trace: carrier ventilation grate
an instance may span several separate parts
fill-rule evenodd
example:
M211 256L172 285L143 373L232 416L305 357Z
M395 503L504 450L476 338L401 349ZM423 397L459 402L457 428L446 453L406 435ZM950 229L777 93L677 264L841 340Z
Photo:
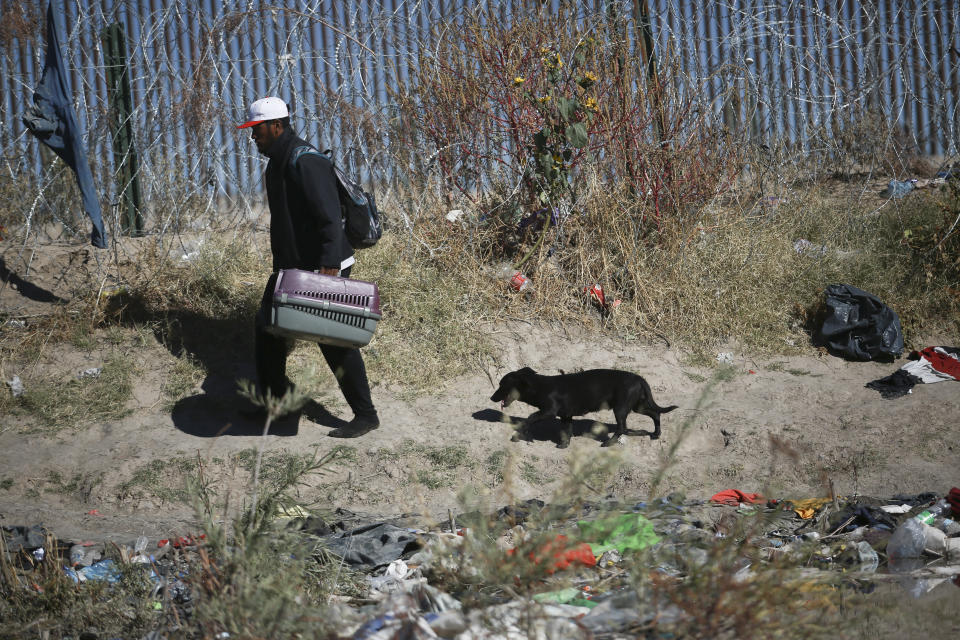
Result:
M291 308L301 312L316 316L350 326L363 328L365 319L361 316L345 313L335 311L316 309L309 307L297 305L290 305Z
M302 291L293 291L291 295L331 301L339 303L362 307L366 307L370 306L371 296L351 294L334 293L319 291L300 290Z

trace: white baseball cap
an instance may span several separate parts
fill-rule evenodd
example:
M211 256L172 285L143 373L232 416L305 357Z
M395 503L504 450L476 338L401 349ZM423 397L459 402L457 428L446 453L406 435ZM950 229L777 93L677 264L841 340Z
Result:
M289 116L288 108L285 102L277 97L267 97L254 101L248 109L248 121L236 127L239 129L250 127L267 120L272 120L284 118Z

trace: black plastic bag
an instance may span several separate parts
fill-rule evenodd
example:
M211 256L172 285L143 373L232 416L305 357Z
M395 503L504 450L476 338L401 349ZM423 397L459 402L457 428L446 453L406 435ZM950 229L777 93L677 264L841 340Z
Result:
M860 361L878 360L890 361L902 354L904 347L901 325L897 314L872 294L844 283L827 286L825 291L827 314L822 326L817 335L818 343L826 346L833 355Z

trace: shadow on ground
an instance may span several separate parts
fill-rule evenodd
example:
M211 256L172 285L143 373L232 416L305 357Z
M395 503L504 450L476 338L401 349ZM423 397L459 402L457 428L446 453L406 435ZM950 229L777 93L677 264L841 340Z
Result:
M58 303L65 302L65 300L46 290L22 278L7 268L4 260L0 257L0 282L8 285L22 296L33 301L49 303Z
M177 402L170 415L176 428L185 434L205 438L225 436L262 436L266 418L252 403L236 394L229 395L215 391L188 397ZM335 416L314 400L310 400L303 408L272 422L268 434L276 436L297 436L302 418L313 424L332 429L346 426L348 422Z
M606 434L615 431L615 426L587 419L574 419L572 423L572 437L588 437L599 442L606 440ZM559 444L559 435L562 423L556 417L551 419L538 421L526 429L527 437L523 440L534 441L550 441ZM510 424L515 428L520 427L526 418L509 416L503 412L492 409L484 409L471 414L474 419L483 421ZM600 432L600 436L594 433L595 429ZM635 432L632 430L628 430L628 435Z

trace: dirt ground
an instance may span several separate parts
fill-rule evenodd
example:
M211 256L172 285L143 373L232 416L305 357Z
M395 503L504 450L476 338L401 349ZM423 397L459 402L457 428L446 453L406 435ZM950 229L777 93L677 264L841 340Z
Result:
M882 496L946 490L959 485L960 385L952 382L917 386L907 397L887 401L864 384L891 373L903 363L851 363L811 349L805 355L761 359L730 346L730 365L698 367L688 355L662 344L642 344L560 327L499 323L486 328L498 349L498 362L447 383L427 396L413 397L402 388L375 385L372 392L383 423L380 429L353 441L330 438L326 434L348 416L338 392L320 398L330 415L310 411L279 423L264 440L260 425L241 415L230 376L209 376L189 395L170 406L161 393L176 358L156 340L131 351L136 370L129 416L51 433L23 414L0 415L0 525L44 524L62 538L131 540L140 535L164 537L195 532L198 525L182 494L183 478L195 472L197 460L234 507L249 494L249 452L263 444L268 460L344 446L347 457L301 488L301 504L386 517L406 513L441 519L466 508L458 496L468 490L491 508L534 497L554 502L571 465L584 462L598 469L611 460L614 469L593 479L588 494L646 500L655 474L677 449L659 493L681 491L689 498L705 498L730 487L781 499L826 496L831 484L837 494ZM512 443L513 424L534 410L517 402L504 413L489 398L500 375L528 365L545 374L606 366L635 372L647 378L660 405L677 404L679 409L663 417L663 437L656 441L637 433L606 449L591 432L595 422L613 424L610 411L579 419L571 446L562 450L547 438ZM35 260L29 275L0 292L0 309L27 322L80 284L71 265L89 260L89 249L63 246L55 260ZM63 344L46 347L28 371L16 371L8 361L0 366L4 381L38 372L67 379L85 369L102 365L111 347L106 336L98 336L96 344L85 350ZM251 353L230 353L236 378L252 376ZM9 273L23 274L15 250L3 252ZM649 430L650 419L634 413L627 422L632 429ZM929 344L958 344L958 336L936 336ZM2 331L26 330L8 323Z

